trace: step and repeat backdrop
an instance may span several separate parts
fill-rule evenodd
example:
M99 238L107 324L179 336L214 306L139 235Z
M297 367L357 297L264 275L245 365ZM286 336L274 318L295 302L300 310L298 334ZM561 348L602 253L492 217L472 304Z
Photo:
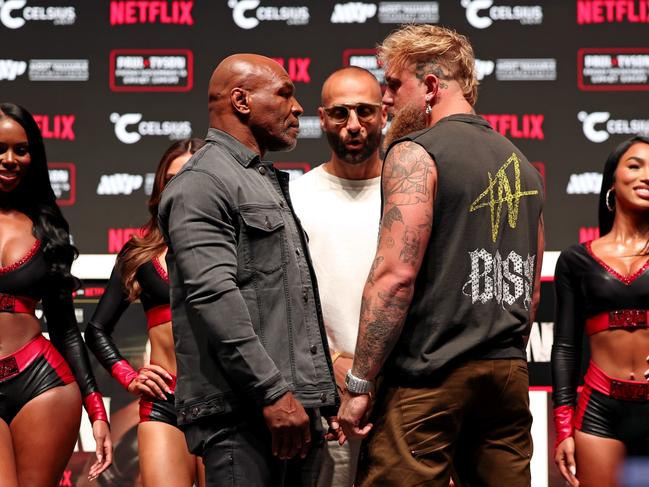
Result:
M110 266L98 269L90 254L114 254L147 218L146 203L153 181L153 172L162 153L175 140L191 136L203 137L207 129L207 84L212 71L222 58L235 52L253 52L271 57L284 66L297 88L297 97L305 108L298 147L292 152L268 155L295 178L328 158L329 150L317 116L321 84L329 73L342 66L355 65L371 70L381 81L384 76L375 58L375 45L403 23L429 23L449 26L468 36L474 45L480 89L476 109L498 131L516 143L544 176L547 198L545 214L547 250L554 251L597 236L596 209L603 165L609 150L634 133L649 133L649 49L646 42L649 7L648 0L545 0L329 1L283 0L104 0L91 2L76 0L0 0L0 100L22 104L34 114L46 141L51 181L85 263L74 269L86 281L77 298L77 319L83 328L103 290ZM552 338L553 295L551 264L545 266L541 309L528 346L535 422L534 486L559 485L548 449L553 441L546 388L551 384L548 364ZM109 401L114 434L122 451L135 452L136 403L97 367L97 374ZM134 365L144 363L146 332L142 310L136 305L130 307L117 328L117 341ZM83 468L94 446L88 430L81 430L79 447L59 485L83 485ZM113 473L104 485L137 486L137 468Z

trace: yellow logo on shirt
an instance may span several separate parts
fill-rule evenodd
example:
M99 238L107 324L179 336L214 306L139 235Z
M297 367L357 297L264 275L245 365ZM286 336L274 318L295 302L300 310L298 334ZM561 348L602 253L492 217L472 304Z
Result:
M509 158L497 172L494 176L488 171L489 184L485 190L481 193L471 205L469 211L473 212L485 207L489 207L491 222L491 233L492 241L496 242L499 230L499 226L503 205L507 204L508 224L512 229L516 229L520 204L520 200L524 197L538 194L538 190L527 191L521 192L520 161L514 152ZM514 187L513 192L508 175L506 171L511 166L513 167Z

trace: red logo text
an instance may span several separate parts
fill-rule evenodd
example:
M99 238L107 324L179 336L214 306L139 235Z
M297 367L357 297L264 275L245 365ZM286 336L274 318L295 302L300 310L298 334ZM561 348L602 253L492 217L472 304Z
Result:
M529 139L544 140L543 124L544 120L544 115L540 114L526 114L522 115L510 114L490 114L486 115L482 115L496 131L505 136L513 138Z
M577 24L626 23L649 23L649 0L577 0Z
M288 58L278 57L271 58L279 63L287 72L292 81L295 82L309 83L311 80L308 70L311 62L311 58L302 58L292 57Z
M158 23L162 24L193 25L194 21L192 14L194 1L174 0L171 2L166 1L142 0L113 0L110 4L110 21L111 25L135 24L149 24Z
M76 119L75 115L34 115L34 118L41 132L44 139L75 140L74 124Z

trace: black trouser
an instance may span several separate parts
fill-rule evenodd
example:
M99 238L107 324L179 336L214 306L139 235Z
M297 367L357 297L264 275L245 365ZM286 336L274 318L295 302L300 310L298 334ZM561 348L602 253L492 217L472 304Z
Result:
M322 459L324 440L319 410L307 410L311 420L312 447L306 458L302 459L298 457L287 461L281 460L271 454L271 436L260 411L231 413L215 417L208 417L182 427L191 453L201 456L205 466L207 487L310 487L316 485Z

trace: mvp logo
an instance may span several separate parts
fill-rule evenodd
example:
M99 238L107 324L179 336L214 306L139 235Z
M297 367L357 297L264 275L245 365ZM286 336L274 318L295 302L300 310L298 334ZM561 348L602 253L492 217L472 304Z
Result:
M8 80L12 81L25 73L28 64L24 61L20 61L8 59L4 59L0 61L0 80Z
M141 188L144 180L143 176L124 173L118 173L110 175L102 175L97 188L97 195L129 195Z
M352 2L348 3L335 5L330 19L331 23L365 23L370 18L375 17L377 10L376 4L356 2Z

